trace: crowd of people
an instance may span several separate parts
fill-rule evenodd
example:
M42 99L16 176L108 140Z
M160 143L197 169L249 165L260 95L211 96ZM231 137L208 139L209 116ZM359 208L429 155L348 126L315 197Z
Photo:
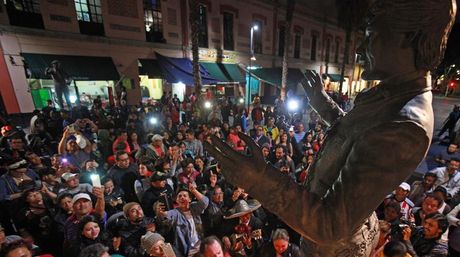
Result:
M248 148L240 133L248 134L259 146L266 160L298 184L303 184L309 179L308 168L321 148L328 129L312 109L290 114L282 100L277 99L274 107L262 107L256 96L249 111L228 99L217 100L210 93L199 99L192 93L182 101L175 95L165 92L158 102L129 107L123 100L115 107L103 107L100 99L95 99L90 108L81 104L67 110L54 108L52 101L40 111L35 111L30 123L30 131L26 133L8 123L2 124L0 142L0 163L1 167L0 188L0 248L2 256L65 256L124 256L128 257L153 256L163 257L212 256L305 256L299 249L300 236L238 186L227 183L216 160L204 150L202 143L214 135L220 138L236 151L245 154ZM373 256L460 256L460 209L459 200L460 178L457 145L452 144L436 159L440 167L426 174L423 180L410 184L404 183L386 198L376 211L379 215L381 234ZM202 106L205 101L210 103L206 108Z

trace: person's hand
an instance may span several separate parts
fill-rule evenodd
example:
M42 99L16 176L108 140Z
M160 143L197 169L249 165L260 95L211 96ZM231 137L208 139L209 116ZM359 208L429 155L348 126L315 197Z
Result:
M113 237L113 239L112 244L115 251L118 251L120 247L121 243L121 237Z
M250 236L245 236L247 235L243 236L244 243L246 246L246 247L250 249L251 247L252 249L252 240Z
M231 243L229 237L226 236L222 238L223 245L225 250L230 250L231 246Z
M204 146L207 152L208 152L222 165L222 172L229 183L236 185L243 185L241 178L245 178L244 182L257 181L257 177L261 175L267 168L267 164L263 156L261 148L247 135L240 132L238 135L244 141L248 147L250 154L248 155L235 151L227 144L215 136L211 136L212 144L204 141Z
M43 193L48 193L49 191L49 189L44 185L42 185L42 187L40 191Z
M156 225L153 223L151 223L147 225L146 228L147 231L154 232L156 231Z
M160 202L156 202L153 207L154 207L155 214L160 217L164 217L168 214L167 213L165 210L165 206L164 204Z
M314 71L307 70L305 74L304 73L304 78L300 82L304 89L310 101L314 100L315 98L325 94L324 85L322 80L321 75L320 75Z
M197 189L197 185L193 182L192 182L188 184L188 188L190 192L194 194L195 193Z
M104 199L104 188L102 187L93 187L92 192L92 193L96 198L100 199Z
M411 236L411 233L412 231L410 227L405 227L407 228L404 228L402 232L404 242L405 241L409 241Z

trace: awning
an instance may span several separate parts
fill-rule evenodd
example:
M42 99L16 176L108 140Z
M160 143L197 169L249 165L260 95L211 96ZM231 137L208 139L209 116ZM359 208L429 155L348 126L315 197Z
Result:
M161 71L160 65L159 65L157 60L153 59L139 59L141 66L139 66L139 74L142 75L146 75L150 78L161 78L164 76L163 75Z
M212 77L216 79L220 82L225 83L231 82L236 83L245 82L245 79L241 72L241 71L236 64L211 63L207 63L203 62L204 63L200 63L209 73Z
M193 86L194 84L193 70L192 61L186 58L177 58L167 57L157 53L156 54L158 62L163 75L163 78L170 83L183 83L187 85ZM202 84L215 84L219 81L211 77L211 76L201 64L200 69Z
M253 76L263 81L278 87L281 87L282 77L282 67L276 68L265 68L255 69L250 71ZM292 68L288 68L288 72L287 85L288 88L296 88L298 83L304 78L304 76L300 69Z
M28 53L21 53L25 61L26 67L30 72L32 77L38 79L50 79L50 77L45 75L45 68L50 67L52 60L58 60L65 72L75 80L118 80L120 77L114 64L111 57L78 56L64 55L36 54Z
M341 79L341 75L339 74L326 74L326 75L330 80L332 82L339 82Z

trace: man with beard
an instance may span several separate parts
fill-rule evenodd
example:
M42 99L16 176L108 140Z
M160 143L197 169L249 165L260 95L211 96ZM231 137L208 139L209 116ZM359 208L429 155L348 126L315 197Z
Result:
M153 218L145 217L142 207L138 203L134 202L128 202L123 208L124 219L120 219L117 225L117 228L115 232L116 236L115 241L120 241L121 239L120 249L114 249L119 250L127 257L132 257L143 256L144 251L142 247L140 242L142 236L146 234L146 231L155 232L156 228L155 221Z
M414 204L414 206L420 206L426 194L433 192L437 178L436 174L428 172L424 176L423 181L417 181L413 182L411 186L411 190L408 196L408 197Z
M321 149L309 169L309 175L304 185L299 185L264 161L259 147L244 135L240 135L250 148L250 157L238 153L216 137L212 137L212 144L205 143L206 150L222 164L222 172L229 183L245 188L251 196L261 201L264 207L275 214L305 238L301 247L304 252L314 256L348 256L361 257L368 256L378 239L378 224L374 210L388 192L410 176L426 154L433 135L433 117L431 88L427 83L427 72L438 66L445 49L449 33L455 20L456 4L454 0L378 0L373 2L368 16L364 42L358 49L359 56L365 61L362 76L366 80L381 80L380 84L359 94L355 99L353 109L347 114L327 95L320 75L309 71L301 82L309 98L309 103L329 128Z

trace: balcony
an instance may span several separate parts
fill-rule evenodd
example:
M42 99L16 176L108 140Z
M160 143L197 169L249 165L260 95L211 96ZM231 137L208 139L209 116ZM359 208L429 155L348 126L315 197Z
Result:
M104 27L102 23L89 22L80 20L78 21L79 23L80 33L82 34L98 36L104 36L105 34Z

